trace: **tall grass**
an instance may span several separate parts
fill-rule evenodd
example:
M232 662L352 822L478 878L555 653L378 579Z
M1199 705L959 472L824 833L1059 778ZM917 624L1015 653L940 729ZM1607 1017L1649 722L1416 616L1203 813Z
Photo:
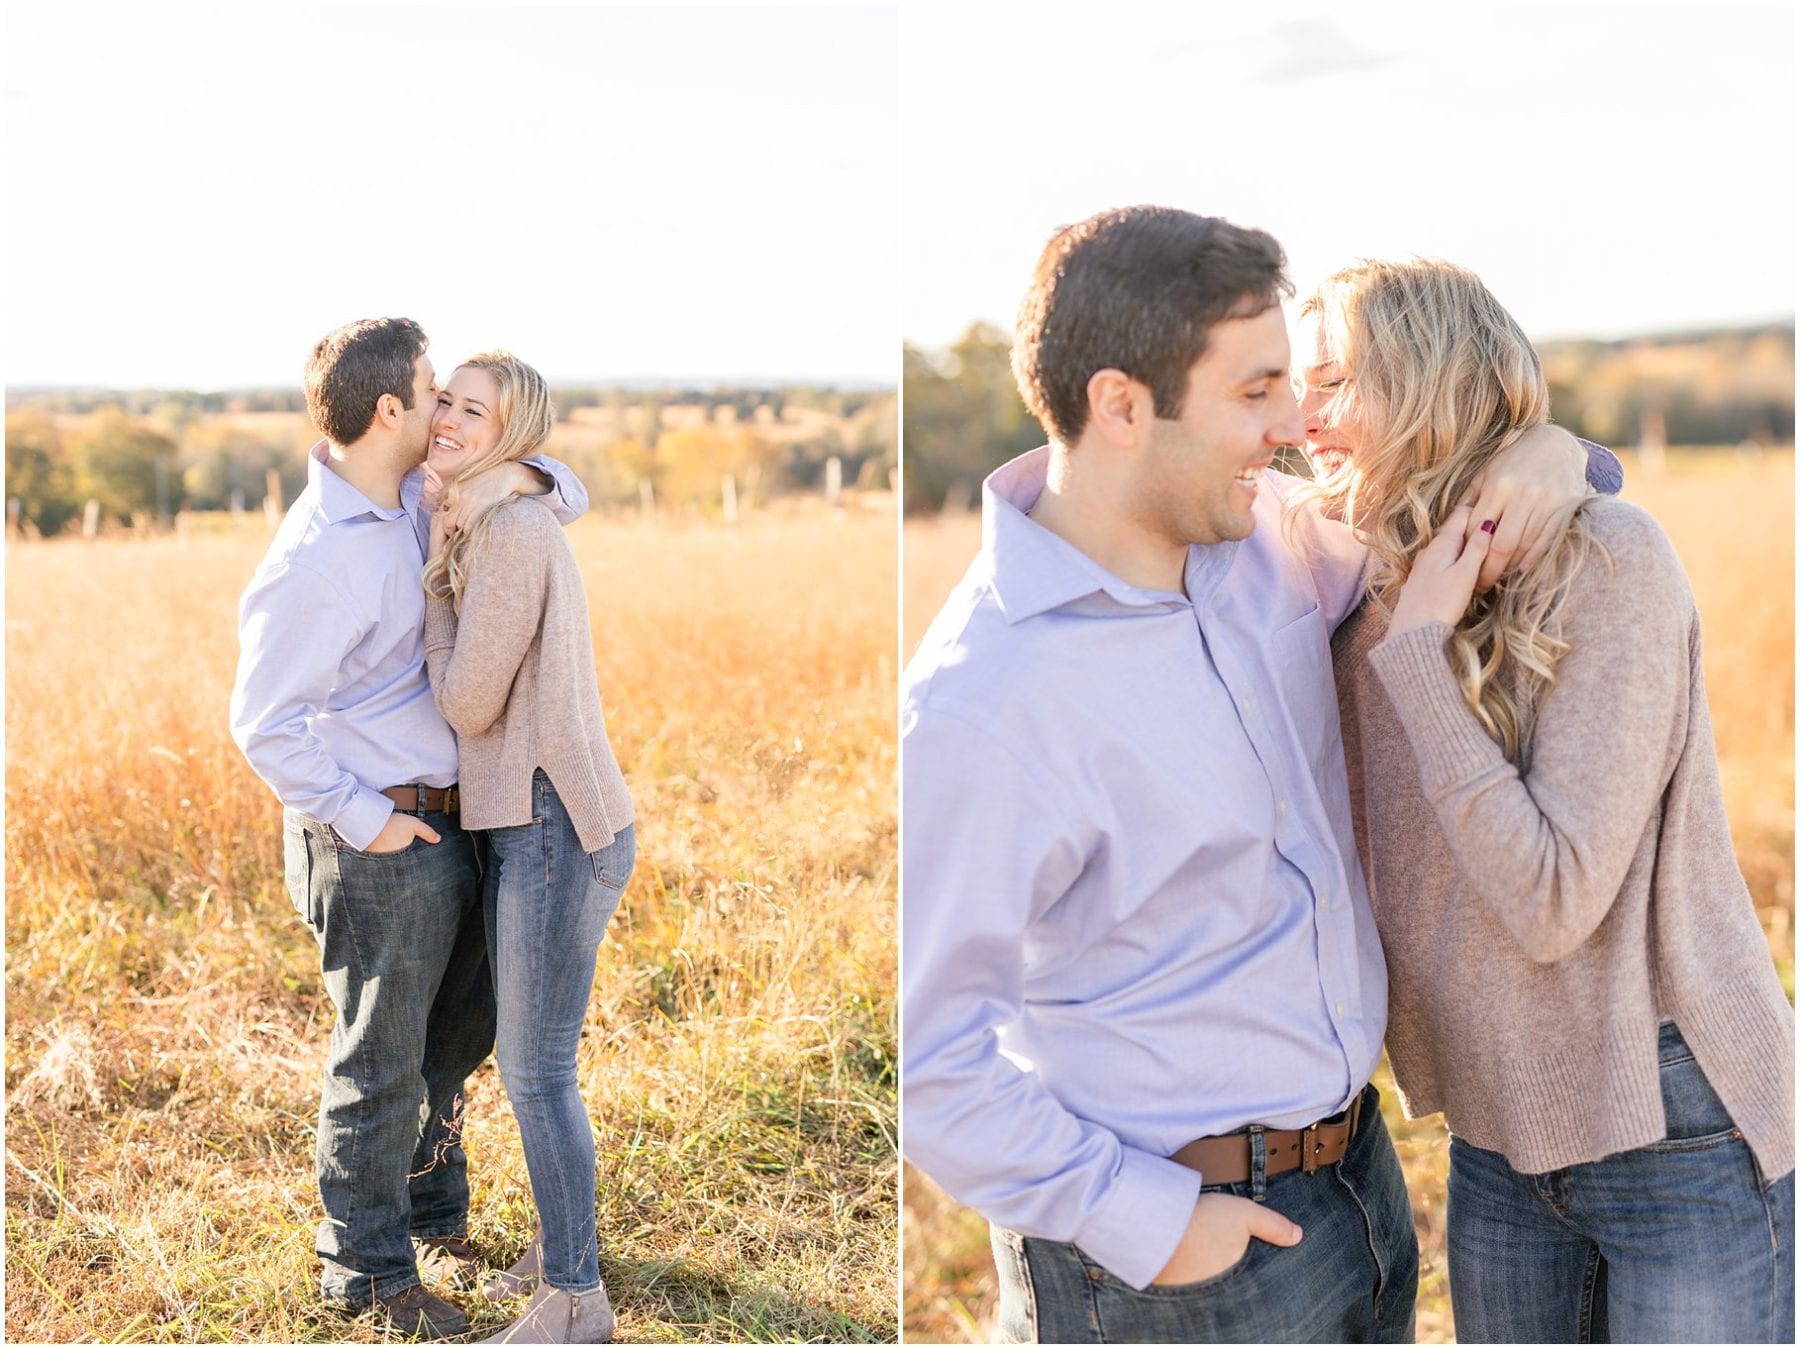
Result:
M1794 467L1792 451L1753 458L1726 452L1671 454L1663 471L1648 469L1624 454L1628 498L1650 510L1667 530L1693 583L1703 627L1705 673L1736 851L1789 997L1793 999L1794 837ZM904 1194L904 1326L908 1340L979 1343L995 1339L995 1288L985 1222L953 1203L921 1173L906 1169ZM1392 1079L1384 1063L1376 1078L1411 1195L1422 1260L1417 1326L1419 1342L1450 1343L1453 1331L1444 1250L1445 1133L1440 1115L1411 1123L1400 1118ZM979 545L979 519L965 516L909 521L905 531L904 648L910 654L934 612Z
M602 1269L626 1339L640 1341L886 1341L896 1336L894 526L890 518L819 513L723 528L584 520L570 531L589 591L602 698L639 815L639 868L603 944L579 1062L598 1147ZM372 1316L352 1319L318 1305L312 1148L323 1054L331 1018L313 943L282 885L278 806L229 741L225 711L236 658L235 603L267 541L260 528L191 538L12 545L7 554L7 930L6 1331L12 1341L373 1341L388 1333ZM502 1265L522 1251L532 1224L529 1179L493 1061L474 1080L467 1124L475 1244ZM505 1319L464 1299L483 1329Z

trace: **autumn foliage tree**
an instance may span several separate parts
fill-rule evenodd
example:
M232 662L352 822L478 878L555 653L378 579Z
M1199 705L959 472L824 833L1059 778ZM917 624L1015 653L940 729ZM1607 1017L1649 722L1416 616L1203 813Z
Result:
M907 344L903 353L906 509L938 510L952 494L967 501L983 477L1011 457L1044 443L1046 436L1020 400L1010 367L1010 338L994 326L977 322L946 352L931 354Z
M776 460L769 444L745 426L710 423L680 426L664 432L650 451L638 441L620 441L613 447L614 462L623 467L621 453L640 474L650 480L661 500L690 505L706 505L720 500L723 476L730 474L743 492L753 477L767 472Z
M291 500L305 484L305 458L287 442L255 433L229 421L202 422L187 428L180 441L180 466L182 489L187 505L200 510L221 509L231 505L235 494L241 494L244 505L255 506L265 494L268 470L276 469L283 483L284 499Z
M89 427L73 444L74 473L78 496L96 500L105 513L136 524L153 517L159 508L169 511L180 504L180 485L176 470L177 446L173 440L139 422L120 409L108 407L96 413Z
M41 410L25 409L5 415L5 470L7 495L20 501L22 518L43 535L55 534L82 510L62 437L51 417Z

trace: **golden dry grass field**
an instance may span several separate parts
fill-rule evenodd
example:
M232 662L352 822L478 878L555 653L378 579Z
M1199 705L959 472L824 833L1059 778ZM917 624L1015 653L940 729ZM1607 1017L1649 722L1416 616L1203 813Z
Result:
M639 867L603 945L579 1063L598 1150L602 1268L626 1341L891 1341L897 1333L895 900L895 525L892 511L750 516L740 528L587 518L569 530L590 595L599 676L611 737L638 807ZM282 885L279 806L230 741L225 718L236 658L235 604L268 539L249 527L177 537L12 544L6 554L6 1337L12 1341L382 1341L384 1326L323 1309L316 1298L314 1130L330 1015L314 944ZM531 1194L515 1127L492 1059L474 1079L466 1135L475 1192L471 1237L499 1265L516 1258L530 1234ZM505 1319L464 1299L484 1333Z
M1665 470L1653 473L1625 454L1626 497L1651 510L1669 533L1693 583L1704 629L1705 673L1737 853L1791 1000L1793 996L1794 846L1794 462L1791 450L1752 460L1730 452L1670 453ZM909 1342L991 1342L995 1337L995 1290L985 1222L948 1199L917 1171L907 1168L904 1183L904 1334ZM1453 1342L1442 1224L1447 1156L1441 1116L1410 1123L1400 1118L1385 1062L1377 1079L1412 1197L1423 1263L1416 1329L1420 1343ZM908 654L979 545L979 519L972 516L909 521L905 529L904 650Z

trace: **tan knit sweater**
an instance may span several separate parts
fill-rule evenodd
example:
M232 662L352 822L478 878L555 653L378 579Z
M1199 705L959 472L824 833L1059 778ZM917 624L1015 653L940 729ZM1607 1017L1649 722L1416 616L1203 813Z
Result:
M1769 1181L1793 1169L1794 1022L1733 853L1703 684L1697 610L1670 542L1648 513L1608 497L1589 504L1587 517L1615 567L1596 550L1576 582L1564 614L1568 653L1540 712L1526 772L1508 763L1465 704L1443 650L1449 627L1436 623L1387 639L1385 617L1367 603L1338 629L1334 653L1357 836L1390 973L1388 1049L1409 1117L1442 1111L1452 1132L1534 1174L1658 1142L1666 1133L1658 1076L1658 1020L1675 1021Z
M495 510L486 536L470 551L460 619L449 601L427 598L425 653L431 685L441 712L458 734L462 823L471 830L525 824L533 820L532 780L535 769L543 768L570 816L585 851L606 847L634 818L632 802L607 737L597 685L585 588L561 526L543 506L520 498Z

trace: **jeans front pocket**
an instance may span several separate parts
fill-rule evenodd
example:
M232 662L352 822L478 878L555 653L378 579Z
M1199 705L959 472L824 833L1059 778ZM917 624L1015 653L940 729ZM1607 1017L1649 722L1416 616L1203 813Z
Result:
M323 825L323 829L328 832L332 846L337 852L359 859L378 862L401 858L429 845L422 836L416 836L402 848L377 852L358 849L350 845L333 826Z
M1243 1252L1227 1267L1201 1279L1179 1284L1151 1284L1140 1290L1129 1290L1147 1297L1185 1297L1215 1291L1247 1272L1251 1267L1258 1252L1259 1245L1268 1248L1268 1243L1259 1242L1254 1236L1246 1240ZM1109 1273L1103 1273L1100 1283L1110 1281L1120 1287L1126 1287Z
M1280 1292L1293 1275L1269 1277L1271 1266L1291 1266L1289 1251L1253 1237L1235 1263L1208 1278L1180 1285L1150 1285L1137 1290L1085 1256L1100 1337L1106 1343L1190 1343L1276 1341L1288 1338L1284 1315L1278 1309Z

